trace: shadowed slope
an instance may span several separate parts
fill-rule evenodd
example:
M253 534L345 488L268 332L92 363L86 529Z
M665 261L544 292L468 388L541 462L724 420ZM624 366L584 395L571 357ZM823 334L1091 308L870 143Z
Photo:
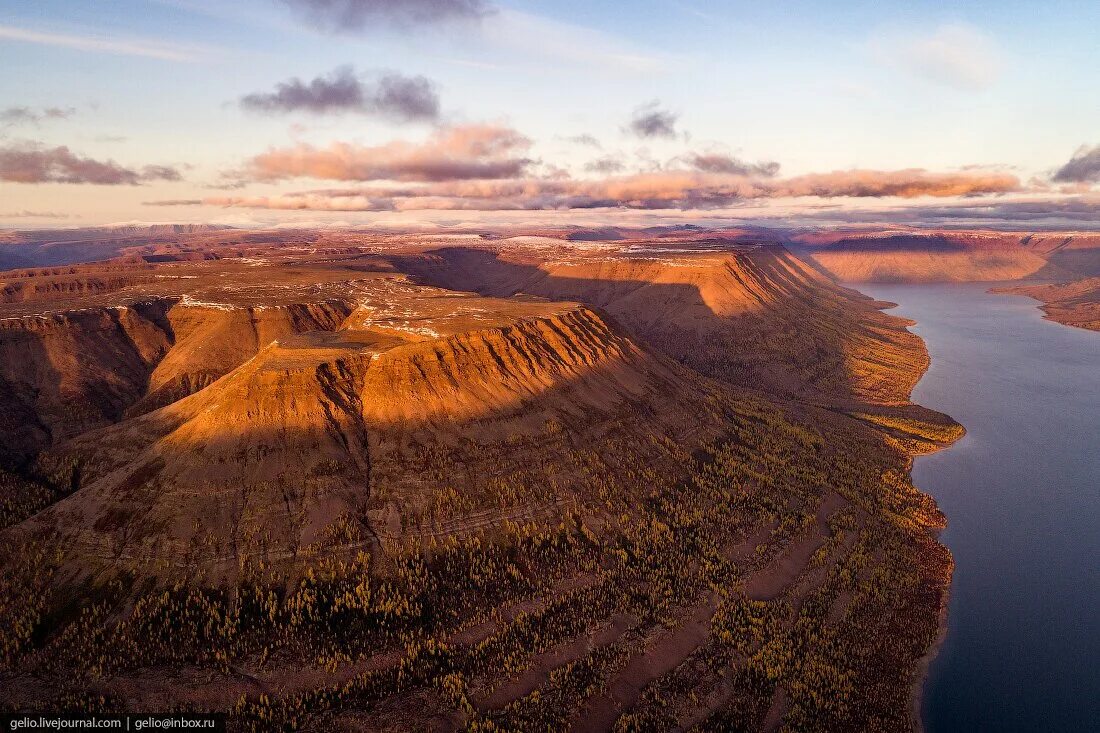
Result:
M554 299L575 300L602 308L641 340L702 373L746 386L787 394L830 394L835 398L904 403L926 360L920 339L904 331L905 321L882 313L874 301L837 286L779 246L743 247L719 244L722 250L667 252L657 256L640 251L580 254L540 261L517 252L467 248L446 248L421 257L396 259L395 265L433 284L497 295L528 293Z
M926 358L903 324L780 249L713 241L569 245L545 236L449 250L428 238L375 251L294 248L234 262L158 265L141 284L1 307L20 321L70 313L76 300L96 313L154 299L165 304L169 351L143 373L171 403L146 413L140 400L119 421L52 446L34 464L61 489L36 505L38 488L0 478L0 501L14 492L38 513L0 533L8 552L0 564L0 697L16 708L163 709L165 705L228 711L240 730L531 729L740 729L904 730L909 726L913 663L933 642L951 561L928 533L943 517L907 480L910 455L957 436L948 425L930 427L903 394ZM493 298L417 285L400 271L449 282L511 297Z
M795 236L795 244L810 258L843 282L938 282L1003 281L1030 278L1062 278L1100 273L1100 235L1078 233L1025 233L973 231L925 232L924 231L827 232Z
M140 398L154 365L170 350L172 332L165 316L169 303L156 301L125 307L0 319L0 458L8 462L21 462L46 445L119 419L127 407Z
M437 522L458 522L447 534L462 532L462 515L502 504L486 494L503 466L484 463L507 446L508 462L546 465L564 424L571 428L571 439L588 434L596 447L602 435L622 428L643 446L673 427L683 436L694 414L703 414L708 392L689 375L645 353L588 309L556 304L551 311L505 325L412 341L378 330L317 331L276 341L207 388L156 411L86 435L47 453L39 462L49 475L76 470L79 490L33 520L69 536L74 555L168 576L174 567L233 574L248 558L270 564L363 549L375 522L394 543ZM556 486L543 496L511 496L518 508L571 500L581 487L567 465L559 465ZM444 476L426 476L410 467L419 455L428 464L451 466ZM477 494L477 502L454 497L449 507L437 503L449 490Z

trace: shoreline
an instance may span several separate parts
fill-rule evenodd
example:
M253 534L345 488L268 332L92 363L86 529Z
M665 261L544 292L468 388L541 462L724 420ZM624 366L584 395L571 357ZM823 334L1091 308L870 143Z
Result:
M1024 297L1036 301L1038 310L1043 314L1042 319L1062 326L1100 333L1100 321L1084 315L1079 319L1075 319L1076 312L1075 308L1080 307L1085 310L1098 306L1097 295L1093 295L1094 300L1077 306L1073 304L1058 306L1067 302L1056 297L1046 298L1040 293L1040 289L1054 290L1058 288L1067 289L1086 281L1082 280L1065 283L1044 283L993 287L987 291L994 294ZM1100 285L1097 285L1091 293L1100 293ZM1100 278L1094 279L1100 283Z
M932 539L947 552L948 564L942 583L941 605L937 611L937 635L921 657L917 658L910 687L910 715L915 732L921 733L925 731L923 716L924 690L930 674L932 664L938 656L945 642L948 629L947 625L955 565L954 558L949 548L939 542L939 534L947 527L948 518L940 509L944 517L943 526L930 531ZM857 284L848 283L843 285L877 301L880 311L907 321L906 330L920 341L925 353L925 359L920 371L920 376L913 383L908 395L910 404L920 404L912 401L913 392L926 375L931 366L931 357L925 339L909 329L919 322L907 316L888 312L901 306L897 303L878 299L858 289ZM963 432L952 441L942 444L930 451L910 454L907 470L911 482L916 458L946 449L958 443L966 434L966 427L949 415L942 413L961 427ZM918 491L935 501L933 497L914 483Z
M955 562L953 554L947 546L939 542L939 536L949 520L945 513L943 526L932 533L937 543L946 550L949 563L943 578L941 607L938 612L938 633L923 655L916 660L916 666L913 671L910 692L910 714L913 729L919 733L924 733L926 729L923 715L926 689L931 673L931 668L940 655L947 639L949 614L952 597ZM1007 286L993 284L984 291L991 294L1023 297L1032 302L1041 322L1071 330L1100 332L1100 327L1091 328L1087 325L1067 319L1065 315L1052 313L1051 303L1034 291L1037 287L1024 284L1012 284ZM911 480L916 458L922 455L929 455L957 444L966 434L964 425L964 433L956 440L938 447L933 451L911 455L908 471ZM926 374L931 365L931 355L910 392L910 397ZM924 488L914 483L915 487L924 495L931 496ZM884 310L896 308L900 304L888 303ZM917 321L907 316L899 316L916 325ZM921 341L927 352L927 344L919 335L914 333Z
M966 292L943 288L869 288L882 299L902 302L901 313L920 322L913 329L934 353L932 367L912 389L912 400L953 414L968 426L970 438L950 453L930 453L926 461L914 460L909 473L918 491L934 496L945 515L947 531L933 534L955 556L948 579L946 554L928 544L930 571L923 579L925 614L942 601L938 633L929 616L921 616L921 637L927 647L910 669L910 728L933 733L942 728L1019 725L1036 730L1078 729L1093 719L1087 693L1095 681L1086 674L1088 636L1075 609L1094 603L1096 587L1077 558L1096 544L1093 533L1071 531L1088 525L1088 514L1097 511L1096 493L1080 490L1094 482L1096 465L1090 458L1088 438L1095 430L1097 332L1054 318L1035 295L975 283ZM1030 512L1038 496L1050 500L1044 507L1044 521L1064 538L1066 550L1043 559L1047 539L1013 520ZM1033 669L1041 669L1050 687L1023 684ZM1005 552L1020 556L1011 576L1001 572ZM1022 641L1018 651L998 643L1005 638ZM1042 589L1037 597L1028 588Z
M910 688L910 704L913 729L918 733L924 733L923 707L924 699L924 690L929 677L932 664L938 656L945 642L948 629L947 625L955 565L954 557L950 549L939 541L939 535L947 526L948 519L945 513L943 525L930 532L931 538L945 550L949 562L942 580L942 594L937 616L938 631L936 637L921 657L917 658ZM963 434L953 441L939 446L936 450L917 455L928 455L948 448L956 444L966 435L965 428L961 423L956 423L963 427ZM909 462L908 471L911 482L916 456L912 456ZM918 491L934 500L936 499L914 484Z
M923 656L918 659L910 690L911 710L911 715L914 725L914 730L920 733L925 731L923 716L924 690L930 674L932 664L938 656L946 640L948 628L947 624L954 570L954 561L952 556L947 575L947 580L938 614L938 633L935 639L925 652Z

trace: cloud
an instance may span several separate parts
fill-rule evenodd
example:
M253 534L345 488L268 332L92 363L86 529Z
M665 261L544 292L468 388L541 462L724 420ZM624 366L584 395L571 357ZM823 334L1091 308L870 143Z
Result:
M361 34L382 29L423 32L426 28L464 25L463 31L474 31L465 39L480 58L442 58L446 62L483 69L499 69L515 67L515 58L487 60L479 56L497 51L516 52L530 64L544 69L546 62L575 65L600 72L652 73L665 71L674 60L669 55L629 42L618 36L595 29L497 5L493 0L277 0L281 4L287 6L314 28L333 34Z
M394 73L381 76L368 98L370 106L379 114L401 120L436 120L439 115L439 99L433 82L421 75L409 77Z
M1067 183L1085 183L1100 182L1100 145L1090 148L1083 146L1077 150L1071 159L1057 170L1052 177L1052 181Z
M598 139L592 135L588 134L578 134L580 135L569 136L565 136L560 139L570 143L583 146L587 146L597 148L601 148L602 146Z
M1008 173L988 172L933 173L920 169L905 169L896 171L855 170L805 175L776 182L772 189L777 196L797 197L812 196L829 197L890 197L913 198L924 196L937 197L969 196L1020 191L1021 185L1017 177Z
M323 31L335 33L359 32L379 26L395 27L405 29L449 22L479 20L492 12L495 8L484 0L281 0L313 26Z
M201 199L166 199L162 200L155 200L142 202L145 206L163 206L167 207L176 206L195 206L204 205L207 200Z
M630 208L672 208L677 209L718 208L753 199L820 197L824 198L937 197L989 194L1017 190L1020 184L1015 176L1000 174L931 173L920 169L897 171L856 170L807 175L784 179L775 179L737 174L682 171L663 171L594 181L576 182L569 193L585 206L607 205Z
M374 197L367 195L332 197L322 195L300 194L277 196L229 197L212 197L204 200L203 204L223 207L286 210L329 211L358 211L365 212L394 211L396 207L393 200L385 197Z
M182 174L174 167L162 165L148 165L141 168L140 180L145 181L160 180L173 182L182 180Z
M1093 229L1100 228L1100 197L1071 197L1051 199L1020 199L985 202L971 201L947 204L907 206L903 207L840 209L817 212L801 212L796 216L829 224L879 224L884 221L899 224L928 227L961 228L991 227L1024 231L1035 230L1063 230L1068 227Z
M0 147L0 181L29 184L54 183L110 185L136 185L143 182L155 180L179 181L181 176L177 169L166 166L147 166L140 170L125 167L111 160L101 161L75 154L64 146L47 148L37 143L26 142Z
M194 62L210 56L210 50L173 44L154 40L133 39L127 40L40 32L12 26L0 25L0 38L29 43L79 50L183 62Z
M484 211L620 209L652 210L671 209L684 211L728 208L753 200L817 197L824 198L901 198L973 196L1019 191L1020 181L1014 176L997 173L934 173L918 169L898 171L842 171L780 179L694 171L662 171L598 179L520 178L505 180L443 180L412 185L309 191L265 197L214 197L202 200L210 205L332 211L397 211L430 210Z
M278 84L273 92L248 94L240 99L241 107L252 111L270 113L286 113L300 111L318 114L353 112L380 116L398 121L435 120L440 116L439 99L434 83L423 76L404 76L398 73L386 73L373 82L366 82L357 75L351 65L338 68L325 77L317 77L306 83L296 77Z
M11 106L0 110L0 124L11 126L25 124L37 126L45 121L63 119L68 119L77 111L73 108L50 107L35 109L25 106Z
M687 158L687 162L695 169L703 172L732 174L748 176L756 176L771 177L776 175L780 168L779 163L773 161L750 164L729 155L721 153L692 153Z
M534 161L524 155L531 145L531 141L511 128L489 125L466 125L437 130L422 144L397 141L374 147L338 142L322 149L303 142L286 148L273 148L251 159L243 170L234 174L237 178L270 181L300 177L352 181L391 180L398 181L435 181L512 178L522 175Z
M884 34L870 41L870 48L875 55L888 64L902 68L929 81L966 91L975 91L988 88L999 78L1005 65L1004 56L995 40L990 36L971 26L963 24L945 24L924 35Z
M673 138L677 135L675 127L678 117L674 113L661 109L658 100L636 108L632 118L628 124L627 130L640 137L647 138Z
M66 219L71 218L70 214L48 211L36 211L24 209L20 210L5 212L0 212L0 220L5 219L32 218L61 219Z
M624 162L613 156L605 156L588 162L583 169L589 172L601 173L605 174L622 172L625 167Z

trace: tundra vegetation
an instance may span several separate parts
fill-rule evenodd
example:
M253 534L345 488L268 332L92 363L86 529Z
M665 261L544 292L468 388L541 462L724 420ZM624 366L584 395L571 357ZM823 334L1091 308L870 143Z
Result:
M715 405L712 419L724 419L724 435L692 454L662 446L685 466L684 479L671 482L641 466L636 477L610 474L580 448L541 467L546 481L566 462L581 467L592 490L588 504L553 521L513 522L413 544L390 556L324 560L290 580L280 568L248 564L233 587L197 586L185 580L124 576L65 595L54 590L65 550L41 541L13 548L0 592L5 678L50 680L51 695L41 705L113 710L123 703L109 692L157 671L185 669L241 693L220 701L240 730L325 730L343 720L382 726L426 710L454 727L477 731L558 729L583 720L582 714L648 649L669 655L667 671L629 678L639 688L636 700L611 719L615 730L662 730L689 723L701 730L760 729L768 722L793 730L899 730L909 725L912 664L932 643L951 560L927 533L941 521L936 507L907 481L903 451L884 447L878 434L851 420L822 411L800 414L745 397ZM239 680L269 677L301 670L301 681L259 692ZM508 506L517 492L538 497L540 490L496 482L500 494L478 498ZM660 645L695 617L706 630L685 644ZM494 694L532 669L545 671L534 682ZM805 563L784 575L775 569L802 554ZM773 588L752 582L778 575ZM179 709L207 709L179 700ZM441 493L441 508L455 500Z
M609 256L602 251L453 248L358 241L270 243L251 233L236 245L136 248L125 261L14 275L0 312L0 433L0 537L0 701L11 710L221 710L236 730L695 730L890 731L912 729L912 688L919 660L936 640L952 563L935 538L943 516L909 481L910 458L958 438L961 427L906 400L928 359L918 339L875 303L839 287L777 246L689 242L679 254Z

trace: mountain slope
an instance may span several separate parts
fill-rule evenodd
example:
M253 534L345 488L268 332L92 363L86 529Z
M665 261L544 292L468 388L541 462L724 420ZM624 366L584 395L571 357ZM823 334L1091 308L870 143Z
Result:
M920 339L905 331L906 321L882 313L874 301L838 286L781 247L720 244L710 251L639 248L593 252L566 250L535 257L523 251L482 248L445 248L420 257L397 260L394 265L436 285L496 295L527 293L554 299L575 300L603 309L639 339L704 374L754 388L791 395L825 394L841 399L858 399L895 403L905 402L909 391L922 372L926 359Z
M127 414L138 414L172 402L203 388L256 354L260 349L277 340L296 334L319 330L334 331L352 311L352 304L344 300L332 299L314 303L294 303L286 305L230 307L215 304L209 305L193 304L186 300L167 312L173 335L172 347L158 363L150 375L146 391L141 400L130 407Z
M118 419L141 396L154 365L167 353L171 345L171 332L165 316L169 303L155 301L123 307L82 310L48 315L5 318L0 323L0 459L18 463L45 446Z
M1068 277L1100 273L1100 236L1084 233L1028 233L973 231L930 231L889 230L883 231L827 232L794 236L794 242L806 255L842 282L937 282L1002 281L1044 277Z
M0 310L26 339L32 324L160 304L165 349L144 360L121 409L36 455L37 477L0 473L3 555L0 559L0 696L15 709L222 710L241 730L620 729L802 729L813 721L830 730L902 730L912 727L910 693L914 665L935 638L950 576L950 557L930 535L943 516L907 479L910 457L958 437L954 424L934 424L905 394L927 356L902 322L778 248L713 240L574 244L545 235L442 249L432 236L368 248L347 232L339 247L294 246L211 260L101 265L143 274L116 287L78 290L87 272L20 274L38 284ZM78 366L83 351L61 338L57 351ZM118 330L99 329L92 340L111 350ZM443 282L504 297L429 287L422 281ZM103 388L93 385L72 397L89 403Z
M1100 331L1100 278L1091 278L1069 283L1026 286L1001 289L997 291L1029 296L1041 302L1047 318L1066 325Z
M308 331L336 329L351 307L340 300L261 307L189 305L187 300L160 298L113 307L98 307L0 319L0 438L0 459L19 463L44 447L132 414L146 411L197 391L246 360L277 337Z
M553 448L566 428L572 441L588 435L596 447L620 430L644 447L670 429L685 437L693 414L706 414L707 390L691 376L643 351L588 309L562 305L547 313L501 326L412 341L376 330L319 331L278 340L203 390L163 408L86 435L48 452L40 462L54 472L71 465L78 473L78 491L34 519L61 532L74 557L171 574L170 565L193 572L233 573L248 559L269 563L362 550L376 523L391 540L400 544L441 522L461 525L463 515L509 503L492 492L506 490L501 476L529 472L533 465L553 465ZM548 495L512 497L523 511L549 509L583 489L565 463L553 467L555 488ZM441 509L435 497L449 489L472 493L449 508ZM491 455L508 453L505 464L487 465Z

